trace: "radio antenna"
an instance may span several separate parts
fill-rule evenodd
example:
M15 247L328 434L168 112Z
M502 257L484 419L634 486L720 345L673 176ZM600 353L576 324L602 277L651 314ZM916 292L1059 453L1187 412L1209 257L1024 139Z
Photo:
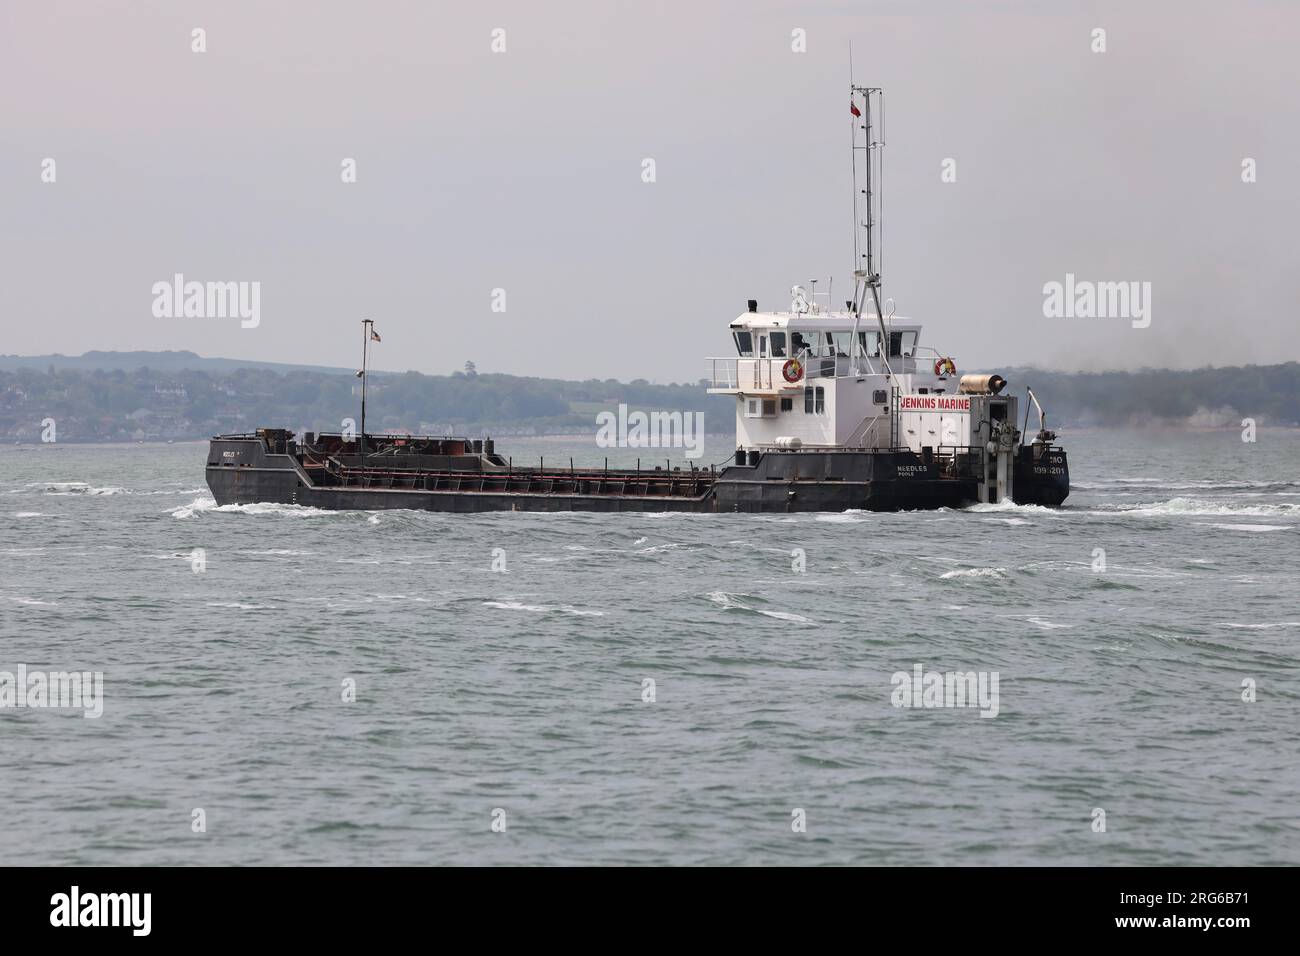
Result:
M881 337L881 360L891 378L893 374L888 358L889 342L881 302L881 274L877 264L881 200L873 185L883 171L881 151L884 145L883 139L877 140L872 111L883 116L883 91L879 88L859 86L851 82L850 95L852 122L851 156L853 165L854 211L854 313L860 317L869 291L872 298ZM861 161L863 187L859 189L859 165ZM859 131L863 134L861 144L858 137Z

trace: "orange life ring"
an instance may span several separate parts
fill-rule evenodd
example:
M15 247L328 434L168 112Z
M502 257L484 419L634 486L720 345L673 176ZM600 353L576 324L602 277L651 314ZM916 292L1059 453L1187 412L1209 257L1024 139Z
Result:
M954 361L949 357L943 357L936 360L934 364L934 374L941 377L948 375L952 375L956 373L956 369Z
M803 367L797 358L791 358L784 363L782 372L783 376L787 382L792 383L799 381L803 375Z

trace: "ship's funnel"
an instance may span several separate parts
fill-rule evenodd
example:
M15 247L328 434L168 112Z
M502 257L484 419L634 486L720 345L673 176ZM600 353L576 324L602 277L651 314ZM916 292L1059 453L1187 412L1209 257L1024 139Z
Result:
M989 375L965 375L961 376L958 390L959 394L986 394L997 395L1006 387L1007 381L1001 376L997 374Z

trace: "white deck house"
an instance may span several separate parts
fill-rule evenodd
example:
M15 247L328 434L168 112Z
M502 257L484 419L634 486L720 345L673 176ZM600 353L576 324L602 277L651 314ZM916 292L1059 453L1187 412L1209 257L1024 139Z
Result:
M925 475L931 480L956 474L976 477L978 501L1000 502L1012 494L1015 458L1021 435L1016 426L1018 399L1001 393L1008 383L999 375L958 376L954 360L921 343L921 326L893 317L889 299L882 300L882 277L878 269L880 198L873 185L879 181L884 138L872 119L884 111L880 88L851 85L854 234L853 293L842 312L819 307L815 285L811 296L795 285L789 312L759 312L756 300L730 326L737 354L711 360L710 393L736 396L736 466L756 469L792 451L795 467L807 455L794 449L881 452L882 474ZM1054 435L1046 430L1040 407L1039 452Z
M887 346L882 356L882 336L876 316L817 310L797 298L790 313L758 312L754 306L730 324L737 356L711 359L710 393L737 396L737 447L747 449L784 448L913 448L965 445L969 443L969 398L957 398L958 378L952 362L919 342L921 327L898 318L886 323ZM895 389L899 415L890 416Z

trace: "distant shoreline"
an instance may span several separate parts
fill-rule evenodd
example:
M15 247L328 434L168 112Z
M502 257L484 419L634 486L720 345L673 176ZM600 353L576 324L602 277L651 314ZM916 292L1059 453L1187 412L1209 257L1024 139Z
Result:
M132 371L86 368L0 370L0 442L34 444L49 436L61 442L120 444L201 441L215 434L246 432L258 425L338 431L360 423L360 387L354 375L299 369L221 367L226 360L210 359L206 370L136 367ZM595 434L601 415L623 407L647 412L700 414L705 434L730 434L736 419L736 394L708 392L711 376L686 383L656 385L646 381L539 379L470 369L446 375L376 375L370 382L368 431L510 439L550 442L584 441ZM1212 432L1220 428L1300 427L1300 362L1268 366L1133 373L1067 374L1007 367L1011 395L1022 395L1021 382L1033 382L1049 428L1077 431L1105 427ZM160 358L157 353L100 353L79 357L78 364L146 363ZM176 365L193 361L188 353L167 355ZM1027 425L1037 431L1037 417L1031 414Z
M1053 426L1066 436L1073 434L1092 434L1110 432L1147 432L1209 433L1240 431L1240 425L1209 426L1171 423L1154 423L1142 425L1129 424L1121 425ZM0 442L0 450L68 447L114 447L180 445L206 445L211 438L189 438L169 440L93 440L88 441L62 440L55 442ZM534 435L530 436L512 435L495 436L489 432L486 436L499 443L520 442L537 442L560 443L589 442L595 447L595 433ZM1300 425L1257 425L1256 432L1300 432ZM705 434L706 440L728 437L729 443L735 439L727 433ZM1026 434L1026 444L1033 432ZM478 437L467 435L458 437Z

